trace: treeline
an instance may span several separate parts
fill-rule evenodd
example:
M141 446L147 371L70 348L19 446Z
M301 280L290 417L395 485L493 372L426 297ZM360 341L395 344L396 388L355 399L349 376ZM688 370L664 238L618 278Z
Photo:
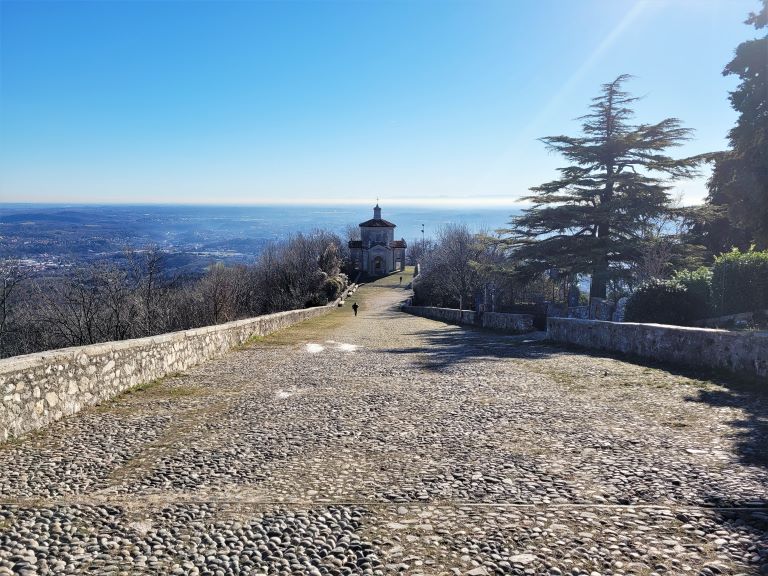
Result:
M210 325L279 311L322 305L337 298L347 286L347 277L341 273L345 250L338 236L324 231L316 231L308 234L298 234L283 242L269 245L254 264L227 267L219 263L213 263L202 276L169 276L164 266L165 254L156 247L127 252L123 263L105 262L78 267L57 278L28 278L22 269L11 262L0 263L0 358L64 347L147 336Z
M569 290L579 292L575 285L576 277L553 277L552 271L521 277L514 273L514 261L505 240L501 235L483 231L474 231L464 224L449 224L440 228L434 240L415 240L408 246L412 246L411 255L419 267L419 273L413 281L414 295L413 304L420 305L467 309L475 309L478 303L484 303L487 311L507 311L549 300L566 299Z
M512 304L522 288L506 270L508 260L505 248L498 238L485 231L475 232L464 224L449 224L440 228L434 240L414 240L411 249L414 262L419 264L419 273L413 283L415 305L421 305L468 309L474 308L477 301L482 300L500 310Z

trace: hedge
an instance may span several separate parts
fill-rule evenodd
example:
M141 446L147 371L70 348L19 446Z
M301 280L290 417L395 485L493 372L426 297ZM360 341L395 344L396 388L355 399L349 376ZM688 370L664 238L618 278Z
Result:
M653 323L677 325L689 325L702 316L702 310L706 308L706 301L701 301L698 296L688 289L683 283L672 280L665 281L655 280L642 286L635 291L628 301L625 313L625 321L630 322Z
M687 288L688 296L692 303L695 319L702 319L712 316L712 270L706 267L701 267L692 271L681 271L676 273L673 278L673 281L683 285Z
M768 309L768 251L753 251L741 252L735 250L718 256L714 262L712 278L712 303L715 315L720 316L748 312L754 312Z

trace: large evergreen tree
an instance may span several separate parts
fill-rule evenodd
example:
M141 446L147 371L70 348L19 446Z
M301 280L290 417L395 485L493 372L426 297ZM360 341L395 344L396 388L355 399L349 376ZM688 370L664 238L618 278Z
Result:
M552 268L592 274L591 297L605 297L608 279L626 274L630 266L643 258L643 233L649 220L667 215L672 209L668 185L676 179L692 177L695 173L696 159L675 159L665 153L668 148L677 146L689 138L690 130L682 127L679 119L669 118L654 124L630 124L636 99L621 89L628 77L623 75L603 86L601 94L593 99L590 113L582 117L582 136L555 136L542 139L550 151L561 153L571 164L559 170L560 178L531 189L533 194L524 197L534 205L511 222L508 241L512 248L517 269L533 273Z
M709 184L709 200L712 205L722 207L721 215L710 222L704 232L711 237L707 240L715 250L727 250L734 244L744 244L733 239L746 238L764 248L768 247L768 33L761 38L745 41L738 46L734 57L724 70L723 75L737 75L741 81L736 90L730 94L730 102L739 115L736 125L729 133L730 150L715 155L715 164ZM768 27L768 0L763 0L761 12L750 14L746 22L759 30Z

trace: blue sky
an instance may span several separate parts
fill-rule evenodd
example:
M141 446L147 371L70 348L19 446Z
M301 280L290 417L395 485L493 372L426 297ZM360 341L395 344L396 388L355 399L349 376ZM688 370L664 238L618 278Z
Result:
M694 140L678 151L682 155L722 149L735 117L726 97L737 81L720 75L738 43L757 34L743 22L758 0L513 0L346 2L24 1L0 0L0 200L17 202L314 203L414 203L509 205L533 186L553 178L563 160L547 153L536 137L579 131L578 121L601 84L625 72L636 76L627 88L644 99L637 105L637 121L655 121L674 115L696 131ZM677 186L686 203L697 203L705 196L704 178Z

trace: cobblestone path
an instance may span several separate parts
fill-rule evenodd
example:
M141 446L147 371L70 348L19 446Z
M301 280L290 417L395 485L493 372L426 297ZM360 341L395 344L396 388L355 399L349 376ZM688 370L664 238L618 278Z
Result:
M768 400L752 389L700 380L646 366L550 347L534 339L473 331L399 313L396 304L409 295L394 276L362 288L354 296L362 308L355 319L348 304L332 314L267 337L222 358L56 424L18 443L0 446L0 574L388 574L701 575L768 574L768 472L765 455Z

